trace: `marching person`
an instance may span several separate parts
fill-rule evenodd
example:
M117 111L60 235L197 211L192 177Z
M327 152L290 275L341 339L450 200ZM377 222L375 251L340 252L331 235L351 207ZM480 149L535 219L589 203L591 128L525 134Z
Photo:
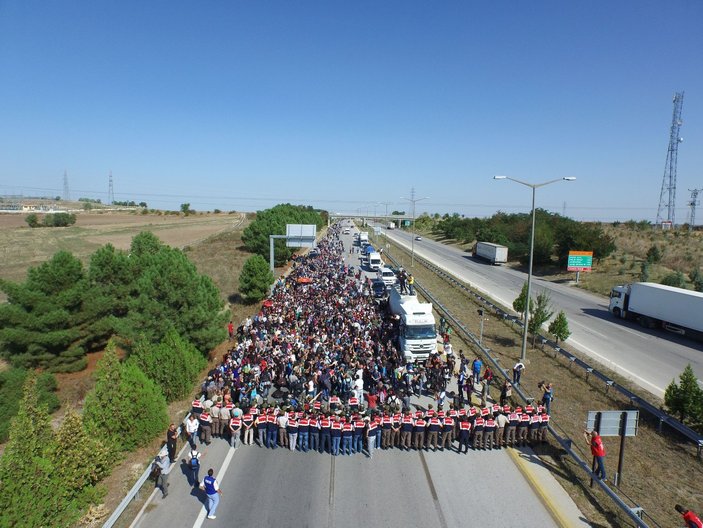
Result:
M216 519L216 509L217 509L222 491L217 480L214 476L214 471L212 468L208 470L208 476L205 477L200 488L206 492L207 498L207 511L208 513L207 518L212 520Z
M168 477L172 468L172 464L170 460L168 452L162 452L156 457L155 464L158 469L158 475L156 481L156 487L160 488L162 492L162 497L166 498L168 494L168 488L170 484L168 482Z
M195 413L191 413L186 423L186 433L188 441L192 449L196 449L196 444L195 440L197 436L199 427L199 423L197 415Z
M193 487L199 487L200 483L199 480L200 460L201 454L195 449L191 449L189 456L188 466L191 470L193 485Z

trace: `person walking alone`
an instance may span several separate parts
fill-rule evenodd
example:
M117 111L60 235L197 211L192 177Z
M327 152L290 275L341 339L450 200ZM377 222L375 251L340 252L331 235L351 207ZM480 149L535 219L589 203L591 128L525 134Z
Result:
M167 480L172 467L168 452L164 452L157 456L155 463L158 468L158 475L156 481L156 486L162 490L163 498L167 498L169 484Z
M216 509L217 509L222 491L217 480L214 476L214 471L212 468L208 470L208 475L203 480L203 484L199 487L207 493L207 509L208 513L207 518L212 520L216 519Z

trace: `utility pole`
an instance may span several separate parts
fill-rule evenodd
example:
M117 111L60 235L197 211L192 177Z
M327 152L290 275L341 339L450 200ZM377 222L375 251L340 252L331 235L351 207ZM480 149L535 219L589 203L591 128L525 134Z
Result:
M695 222L696 206L701 204L697 197L699 192L703 191L703 189L688 189L691 193L691 197L688 203L690 210L689 232L691 232L695 226Z
M414 253L415 229L416 207L416 202L424 200L430 197L415 198L415 190L413 186L411 189L411 198L406 198L402 197L400 198L407 201L412 204L412 219L411 242L411 267L414 267Z
M675 227L675 208L676 190L678 145L684 140L680 136L680 128L683 123L681 117L684 92L676 92L672 101L674 106L668 147L664 173L660 195L660 199L657 213L656 224L661 227L664 221L663 214L664 208L667 211L666 220L670 227Z
M63 179L63 200L65 201L69 201L70 199L70 193L67 172L65 169Z
M111 170L109 173L109 183L108 196L108 200L107 198L108 205L113 205L114 203L114 193L113 178Z

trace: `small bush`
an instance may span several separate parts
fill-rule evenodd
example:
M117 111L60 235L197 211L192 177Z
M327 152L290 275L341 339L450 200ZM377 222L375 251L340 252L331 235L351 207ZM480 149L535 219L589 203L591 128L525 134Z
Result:
M686 282L683 273L679 272L674 272L667 275L662 279L661 284L681 288L686 288Z

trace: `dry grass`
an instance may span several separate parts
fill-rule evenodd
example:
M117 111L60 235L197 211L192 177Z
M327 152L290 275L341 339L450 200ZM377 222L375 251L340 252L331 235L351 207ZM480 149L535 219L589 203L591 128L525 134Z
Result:
M142 231L151 231L165 243L179 248L204 239L213 234L232 227L242 221L243 215L212 214L188 216L139 215L127 213L78 213L76 225L65 228L41 228L31 229L24 222L24 215L0 215L0 249L3 265L0 271L0 278L13 281L23 281L28 268L42 263L51 258L58 250L68 250L85 263L94 251L109 242L118 249L129 249L132 237Z
M693 447L670 433L659 435L655 427L643 413L640 417L640 429L637 437L627 439L621 490L641 506L664 527L679 527L673 507L676 502L691 505L700 504L703 499L703 465L695 457L696 453ZM562 436L572 438L586 460L590 460L582 434L588 410L630 409L629 403L613 391L608 392L599 381L586 379L584 372L562 359L558 359L538 349L528 350L528 361L522 384L525 389L534 396L538 394L537 381L544 380L552 382L555 387L556 398L552 405L553 423L561 432ZM559 447L551 443L536 449L593 526L622 526L627 524L607 496L596 487L591 489L583 473ZM427 288L456 317L471 331L478 335L479 321L476 311L477 306L467 295L416 262L413 272L420 284ZM484 322L484 343L508 372L520 356L520 335L495 316ZM607 438L604 443L608 452L606 467L611 478L616 470L619 448L619 439ZM407 267L410 262L409 255L401 248L392 244L390 254L399 259ZM459 343L454 348L462 348L470 358L475 353L467 343ZM608 373L612 378L620 380L616 374Z

